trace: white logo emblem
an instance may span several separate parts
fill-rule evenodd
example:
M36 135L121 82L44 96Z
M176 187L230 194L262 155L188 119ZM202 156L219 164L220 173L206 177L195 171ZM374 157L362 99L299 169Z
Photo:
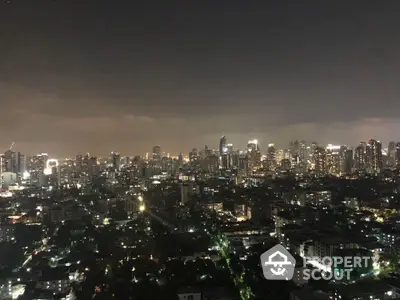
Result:
M266 279L271 280L288 280L292 279L296 262L293 256L281 245L277 245L262 254L260 258L264 275Z

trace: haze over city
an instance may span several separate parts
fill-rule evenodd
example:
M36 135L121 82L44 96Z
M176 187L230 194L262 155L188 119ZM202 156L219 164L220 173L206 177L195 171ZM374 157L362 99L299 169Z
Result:
M400 66L398 37L400 32L397 2L353 1L349 3L309 1L304 5L294 2L288 4L281 2L199 1L173 2L123 1L42 1L15 0L0 4L0 55L3 59L0 68L0 96L3 112L0 121L1 147L7 149L12 140L28 154L48 152L57 156L70 155L87 151L102 155L114 150L129 154L150 152L152 145L160 144L166 152L177 153L206 145L216 147L220 135L226 135L237 148L244 147L248 139L257 138L264 149L271 142L283 147L292 139L301 139L326 143L357 145L360 141L372 138L382 140L384 145L400 138L398 131L399 92L397 70Z

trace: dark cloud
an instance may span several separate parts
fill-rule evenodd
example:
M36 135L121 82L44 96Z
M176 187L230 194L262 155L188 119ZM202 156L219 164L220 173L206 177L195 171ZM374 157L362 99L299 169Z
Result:
M247 3L240 1L66 1L15 1L10 5L0 4L0 102L2 110L0 121L1 147L5 148L14 140L23 152L50 152L56 155L68 155L88 151L101 155L115 149L130 155L150 151L152 145L159 144L168 152L187 151L193 147L216 146L222 133L239 148L249 139L257 138L263 143L274 142L283 146L294 138L340 143L355 144L372 136L386 141L399 139L397 113L400 108L398 78L400 45L398 38L400 31L397 12L400 6L397 2L358 1L347 3L311 1L286 4L281 1L254 1Z

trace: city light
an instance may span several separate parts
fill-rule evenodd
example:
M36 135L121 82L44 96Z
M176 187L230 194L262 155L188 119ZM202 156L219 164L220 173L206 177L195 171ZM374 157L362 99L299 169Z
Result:
M139 210L140 212L144 212L145 210L145 205L143 204L139 206Z
M43 175L51 175L52 173L52 168L45 168L43 173L45 174Z

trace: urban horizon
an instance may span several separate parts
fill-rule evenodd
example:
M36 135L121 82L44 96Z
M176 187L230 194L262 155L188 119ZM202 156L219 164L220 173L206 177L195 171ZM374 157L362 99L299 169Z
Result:
M153 147L160 146L163 154L168 154L173 157L177 157L182 153L186 158L192 150L195 149L201 150L207 147L218 152L218 141L212 143L206 144L201 147L194 147L183 150L185 151L171 152L164 149L161 144L155 144L148 147L149 151L142 152L128 151L118 151L118 146L108 152L100 154L93 151L86 151L82 150L66 155L57 155L57 153L53 153L45 150L34 153L28 151L26 152L21 148L18 147L18 143L12 143L12 147L14 151L23 153L30 157L44 153L49 155L53 158L60 159L69 159L73 158L77 155L84 155L89 154L101 158L105 158L114 152L118 153L124 156L134 157L135 156L145 157L147 155L151 157ZM398 140L392 139L386 142L383 142L379 139L374 137L363 140L361 140L357 143L348 144L339 142L337 143L331 142L322 144L314 140L295 139L290 141L283 147L284 143L278 144L272 142L263 142L256 138L252 138L242 143L242 147L236 147L237 144L231 143L226 143L233 145L235 151L246 151L246 146L249 141L257 140L261 150L267 151L269 145L273 145L277 149L282 150L286 150L290 149L290 144L296 141L300 143L304 142L308 145L315 144L319 147L326 148L330 146L344 146L354 150L357 147L362 143L368 143L369 140L376 140L382 144L382 150L388 150L390 143L400 143L400 137ZM4 147L3 153L10 149L10 147ZM229 136L225 136L225 137L229 138Z

